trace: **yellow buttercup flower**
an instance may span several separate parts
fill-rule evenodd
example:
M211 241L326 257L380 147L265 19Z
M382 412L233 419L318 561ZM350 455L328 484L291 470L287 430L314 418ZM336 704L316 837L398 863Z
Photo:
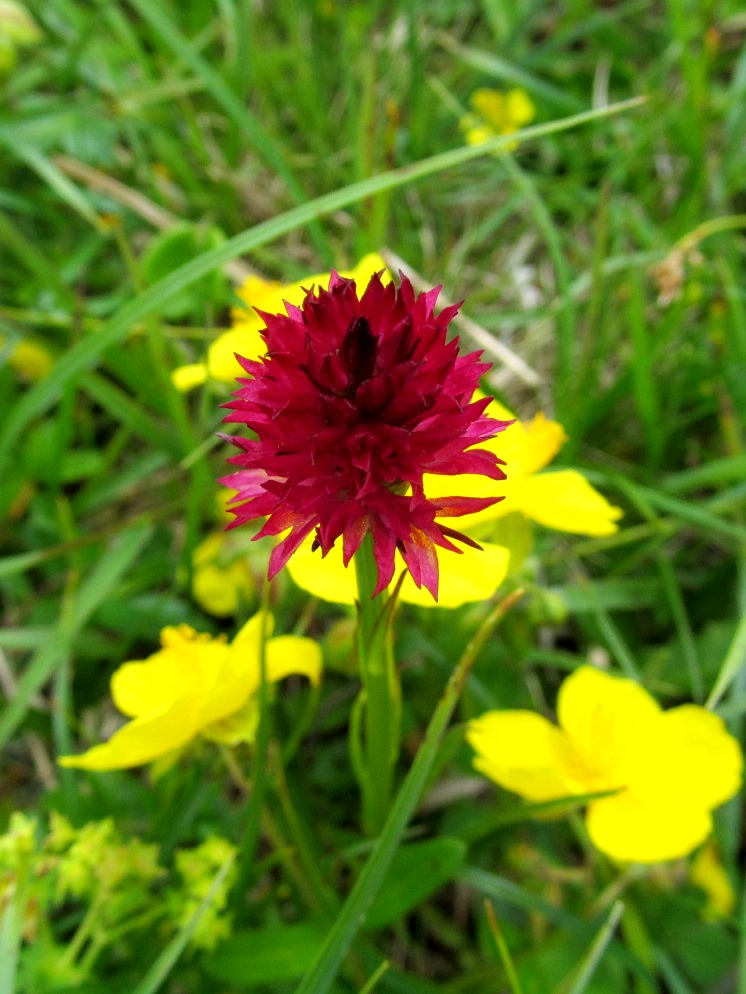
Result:
M94 747L81 755L60 757L60 765L95 770L121 769L149 763L184 747L199 736L228 745L253 741L259 717L257 695L261 682L260 658L262 634L262 614L257 614L246 623L232 642L198 633L186 625L165 628L161 634L162 648L146 660L126 663L115 672L111 681L112 696L118 709L131 719L105 743ZM320 680L322 664L320 647L311 639L287 635L268 639L265 648L266 675L269 682L276 682L291 674L305 675L315 686Z
M577 534L593 536L605 536L616 532L623 511L611 505L577 470L567 469L546 473L540 473L551 461L567 438L563 428L558 422L548 420L542 413L538 413L528 422L517 421L498 436L486 442L482 447L493 451L504 461L507 480L493 481L480 476L458 476L458 493L468 496L504 496L504 500L474 514L461 516L459 526L471 534L476 529L483 533L485 525L515 511L546 527ZM449 478L425 475L423 482L427 497L445 497L450 491ZM498 419L510 419L515 416L497 401L493 401L487 413Z
M453 477L425 475L423 481L426 497L445 497L455 493L471 497L505 496L503 500L479 512L458 517L458 529L477 539L483 551L464 546L461 555L452 555L441 572L438 604L418 590L408 576L401 589L401 600L429 607L456 607L490 598L506 578L510 564L510 552L505 548L488 540L495 520L515 511L547 527L578 534L601 536L616 533L622 510L611 505L579 472L570 469L547 473L540 472L554 457L566 438L563 427L540 413L528 422L517 421L481 447L494 451L506 464L507 479L495 481L481 476L463 474ZM358 596L354 569L343 567L341 550L335 548L322 560L318 551L312 551L313 539L311 535L288 562L287 569L295 582L313 595L332 602L352 604ZM494 400L487 413L499 420L511 420L515 415Z
M664 712L643 687L631 680L614 676L584 665L563 681L558 700L558 727L537 713L524 710L492 711L469 723L467 738L476 753L473 765L493 781L529 800L543 802L592 793L616 792L588 804L586 820L589 836L596 847L617 861L649 863L684 857L706 839L712 830L711 812L739 791L743 764L740 748L719 717L697 705L683 705Z
M285 303L299 307L311 285L328 287L330 272L308 276L297 282L287 284L265 280L257 276L249 276L236 293L244 304L231 310L232 328L220 335L208 348L206 362L179 366L172 374L172 381L178 390L188 391L210 379L230 384L245 373L235 357L235 352L247 359L258 359L266 349L261 333L265 323L255 310L278 313L283 311ZM384 260L376 253L367 254L352 270L340 271L340 275L357 281L359 286L366 286L373 273L387 269ZM390 282L391 276L386 272L383 282Z
M480 144L499 135L513 134L535 118L536 108L527 93L521 89L512 89L505 92L487 88L480 88L473 92L469 101L472 112L461 119L459 123L468 144ZM516 147L516 142L505 147L509 150Z

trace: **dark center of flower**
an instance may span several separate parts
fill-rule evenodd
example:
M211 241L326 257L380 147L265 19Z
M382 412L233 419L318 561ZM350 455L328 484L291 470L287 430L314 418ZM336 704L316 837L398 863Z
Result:
M352 321L343 338L339 352L340 357L350 377L349 394L353 395L360 385L370 378L373 372L377 353L378 339L371 331L368 320L360 315Z

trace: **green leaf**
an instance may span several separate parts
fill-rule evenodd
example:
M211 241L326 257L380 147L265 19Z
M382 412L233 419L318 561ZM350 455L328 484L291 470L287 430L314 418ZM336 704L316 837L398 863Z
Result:
M366 921L366 928L378 928L394 923L410 912L453 878L463 863L467 852L466 843L454 838L442 837L434 839L405 845L397 852L381 890L371 906Z
M298 978L311 966L328 930L329 923L320 919L300 923L272 925L262 928L237 931L220 945L216 951L206 960L204 966L208 973L219 980L232 984L238 983L244 987L278 983Z
M181 224L156 235L150 241L141 261L143 275L150 284L154 284L205 252L218 247L225 242L225 236L221 230L215 227L206 228L185 224ZM204 312L205 300L217 303L226 291L226 281L222 271L217 268L195 283L184 292L167 303L161 310L163 315L170 320L182 319L194 313Z

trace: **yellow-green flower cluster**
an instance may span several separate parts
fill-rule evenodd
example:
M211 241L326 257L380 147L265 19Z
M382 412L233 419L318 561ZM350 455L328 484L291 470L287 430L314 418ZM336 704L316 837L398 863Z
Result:
M27 990L76 989L90 977L102 952L124 936L156 927L164 945L173 933L183 928L211 890L211 898L189 940L193 948L210 949L230 932L231 920L226 911L227 897L235 877L232 865L237 848L223 838L210 837L198 847L175 850L175 876L159 862L159 848L136 837L124 838L110 818L74 827L62 814L52 811L46 833L38 820L14 811L7 830L0 838L0 914L13 902L24 945L20 951L20 968ZM78 908L76 931L69 936L70 916L66 915L65 936L57 936L58 908ZM228 864L218 887L213 887L219 870Z
M210 949L231 933L231 916L225 911L230 891L236 877L235 862L237 848L222 837L212 836L196 848L179 850L176 854L175 861L176 870L181 880L181 886L170 892L169 899L169 919L179 930L188 924L212 890L211 902L204 909L192 937L192 944L199 948ZM229 860L233 861L217 887L213 887L217 873Z
M588 803L586 823L589 836L596 847L617 861L648 863L680 858L695 850L712 832L712 812L740 789L743 764L740 748L720 718L700 706L686 704L665 712L643 687L632 680L613 676L589 666L582 666L563 682L558 699L558 726L530 710L491 711L469 723L467 738L475 752L474 766L496 783L535 803L598 793L609 794Z

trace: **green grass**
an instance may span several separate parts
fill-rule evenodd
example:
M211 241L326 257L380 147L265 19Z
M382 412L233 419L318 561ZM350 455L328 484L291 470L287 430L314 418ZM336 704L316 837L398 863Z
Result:
M569 437L557 464L580 468L625 514L619 534L595 539L535 529L533 553L520 579L528 591L477 660L457 708L459 722L492 707L554 707L560 677L591 656L641 680L664 705L710 701L742 740L746 705L743 616L746 612L746 302L744 298L746 63L740 6L627 0L611 5L438 0L426 4L212 1L28 2L44 36L0 81L0 534L2 815L59 811L77 825L112 816L121 832L159 844L163 859L216 833L246 846L239 875L246 891L231 896L234 936L214 952L181 954L187 934L159 924L157 971L141 935L103 954L82 990L141 990L224 991L447 992L746 992L742 919L702 920L703 893L687 881L683 864L625 876L588 846L579 820L529 819L511 794L486 788L473 799L470 754L457 730L428 745L429 776L412 762L451 671L486 614L480 604L451 612L404 608L396 620L405 742L393 819L376 845L362 835L346 730L358 684L349 671L349 615L330 604L313 604L281 574L271 593L278 631L302 630L323 641L329 667L319 695L279 694L266 727L266 778L256 805L239 797L216 750L206 748L153 780L139 771L93 775L56 770L54 756L95 742L114 728L107 683L117 665L153 653L161 627L182 622L231 637L256 604L223 621L205 614L190 595L193 548L215 527L214 496L227 452L214 440L228 388L209 386L185 396L171 387L170 370L199 358L228 319L240 267L286 281L353 263L365 252L386 249L463 308L481 335L514 351L536 375L526 379L498 361L489 376L502 399L525 418L540 409L562 421ZM482 87L525 88L538 113L515 155L463 145L459 122L473 90ZM387 859L407 859L422 837L441 840L464 858L418 905L384 919ZM743 899L742 810L737 798L717 814L716 835L726 872ZM29 385L5 360L21 338L42 344L56 359L52 374ZM652 267L683 247L689 253L680 295L664 305ZM4 991L72 990L22 964L19 974L3 976ZM151 250L177 224L188 248L155 267ZM81 910L72 903L53 912L55 942L69 942ZM17 907L0 899L7 952L19 947ZM242 936L262 951L262 973L255 984L240 955ZM375 900L386 927L360 928L360 913ZM261 576L267 551L252 546L252 566ZM493 902L497 933L481 902ZM248 749L238 765L253 771Z

